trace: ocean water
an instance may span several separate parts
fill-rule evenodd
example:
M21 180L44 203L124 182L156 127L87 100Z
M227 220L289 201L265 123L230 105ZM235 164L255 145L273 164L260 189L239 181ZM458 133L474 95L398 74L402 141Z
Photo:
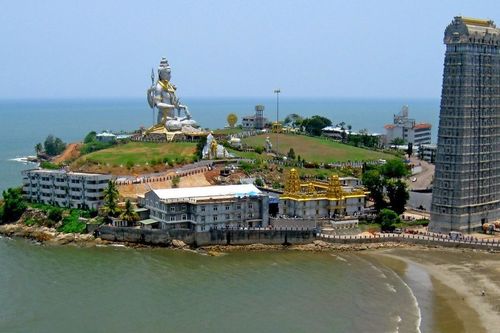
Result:
M94 130L130 131L143 126L150 126L153 121L153 114L145 99L69 100L0 100L0 192L7 188L21 185L21 170L32 167L12 160L12 159L34 154L35 143L42 142L49 133L61 138L67 142L81 141L87 132ZM439 99L429 99L408 100L404 99L369 99L291 98L281 97L279 106L280 120L293 112L304 116L321 115L329 118L335 123L344 122L351 125L354 130L367 129L372 132L384 133L383 124L392 122L392 115L398 112L403 104L408 104L410 109L410 116L420 121L433 123L433 135L436 139L439 114ZM265 108L264 115L272 120L276 119L276 100L272 98L189 98L183 99L183 103L187 104L194 118L204 128L224 128L227 115L233 111L240 118L245 115L253 114L255 104L263 104Z
M0 332L243 332L417 332L426 327L433 331L432 316L423 324L421 307L432 307L432 303L421 305L406 282L393 271L385 266L356 254L303 253L296 252L231 253L220 257L213 257L165 249L131 249L119 247L84 248L39 246L24 240L0 238Z

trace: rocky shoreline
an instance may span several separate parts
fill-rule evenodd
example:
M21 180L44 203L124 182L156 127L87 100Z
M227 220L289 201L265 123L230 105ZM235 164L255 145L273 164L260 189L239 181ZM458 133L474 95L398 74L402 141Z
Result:
M424 249L433 248L443 248L438 245L426 245L392 241L342 244L344 243L332 243L317 239L308 244L292 245L273 245L257 243L246 245L211 245L192 248L182 240L174 239L163 245L155 245L140 243L125 242L105 240L91 234L67 233L57 231L57 229L45 226L33 225L26 225L21 218L18 222L10 224L4 224L0 225L0 235L29 239L41 244L49 246L57 246L70 245L82 247L108 246L114 246L118 245L133 248L161 248L180 249L206 255L219 256L225 253L238 252L291 251L322 252L335 252L358 251L382 249L415 248L420 248ZM476 252L480 250L460 248L460 251L467 250ZM491 250L487 252L497 252Z
M57 229L41 226L28 226L21 223L15 223L13 224L6 224L0 225L0 234L9 237L17 237L29 239L39 242L46 245L62 245L73 244L81 246L92 246L109 244L110 242L97 238L90 234L63 233L56 230Z
M360 244L344 244L330 243L320 240L314 240L311 244L293 245L267 245L258 243L247 245L217 245L200 247L195 249L190 247L182 241L174 239L164 247L176 249L182 249L210 255L217 256L227 252L234 252L243 251L247 252L270 251L307 251L311 252L338 251L360 251L373 249L390 248L403 248L414 247L418 245L407 244L395 242L387 242ZM9 237L16 237L29 239L40 243L44 245L53 246L71 245L83 247L88 247L120 244L132 248L150 248L159 247L146 244L115 242L104 240L91 234L65 233L56 231L56 229L43 226L28 226L21 222L16 223L0 225L0 234Z

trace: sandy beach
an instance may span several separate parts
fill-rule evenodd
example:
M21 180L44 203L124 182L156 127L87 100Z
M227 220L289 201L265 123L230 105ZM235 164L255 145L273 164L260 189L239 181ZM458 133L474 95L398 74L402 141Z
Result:
M496 253L489 253L482 251L416 247L412 248L382 249L370 251L368 255L388 266L400 275L403 280L407 280L411 277L406 275L410 265L414 265L418 268L425 270L429 275L432 283L433 303L432 315L435 323L432 332L498 332L500 328L500 256ZM416 297L420 298L417 292Z

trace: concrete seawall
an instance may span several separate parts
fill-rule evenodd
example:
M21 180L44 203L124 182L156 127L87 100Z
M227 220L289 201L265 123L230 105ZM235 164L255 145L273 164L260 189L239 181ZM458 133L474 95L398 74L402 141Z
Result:
M126 242L164 246L170 245L171 241L175 239L180 240L187 244L195 247L199 246L214 245L248 245L256 243L277 245L286 244L303 244L312 243L316 238L316 233L311 230L271 230L265 229L261 230L255 229L250 230L236 229L213 230L204 232L195 232L188 230L158 230L138 229L122 227L101 226L98 230L100 238L111 241Z
M358 244L381 243L394 242L399 243L414 244L428 246L453 247L454 248L466 248L482 250L493 250L500 251L500 242L496 241L472 240L468 241L462 240L453 240L445 238L424 236L422 235L412 235L402 234L398 235L394 234L388 235L378 235L374 237L356 236L335 236L323 235L319 234L317 238L330 243L345 244Z
M378 235L374 237L356 236L334 236L317 233L313 230L287 229L272 230L268 229L252 229L248 230L240 229L234 229L212 230L204 232L196 232L189 230L173 230L139 229L123 227L102 226L97 229L99 237L107 241L126 242L159 246L169 246L174 239L182 241L188 245L195 247L213 245L247 245L254 244L277 245L288 244L292 245L309 244L318 239L329 243L344 244L398 243L414 244L428 246L435 246L500 251L500 242L477 240L452 240L444 238L402 234Z

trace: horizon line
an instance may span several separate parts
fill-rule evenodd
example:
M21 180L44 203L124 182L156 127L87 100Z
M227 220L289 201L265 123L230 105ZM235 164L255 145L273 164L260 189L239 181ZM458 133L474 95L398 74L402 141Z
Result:
M280 95L280 100L295 99L318 99L357 100L431 100L440 99L442 96L418 96L414 97L402 96L292 96ZM38 101L55 101L78 100L113 100L115 101L120 99L125 100L133 100L142 99L146 100L146 96L74 96L72 97L31 97L27 98L17 97L0 97L0 101L4 102L15 101L29 101L33 102ZM180 99L254 99L277 99L273 93L269 95L261 96L208 96L198 95L184 96Z

